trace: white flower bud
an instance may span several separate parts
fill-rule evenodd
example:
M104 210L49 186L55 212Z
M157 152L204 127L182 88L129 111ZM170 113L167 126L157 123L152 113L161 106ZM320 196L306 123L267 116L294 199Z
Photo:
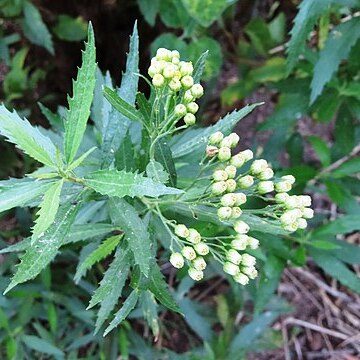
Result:
M256 258L253 256L250 255L246 253L242 255L241 264L244 266L254 266L256 263Z
M203 279L203 275L204 275L202 271L200 270L198 270L192 267L191 266L188 270L188 274L190 277L191 278L196 281L199 281Z
M298 228L301 229L306 229L308 224L307 223L306 219L302 218L299 218L297 221L298 224Z
M190 88L193 86L193 78L189 75L184 76L181 80L181 83L185 89L189 89Z
M183 224L178 224L177 226L176 224L174 231L176 235L182 238L187 238L189 235L189 231L187 227Z
M180 63L180 59L179 59L175 57L172 59L172 63L175 65L179 65ZM181 74L180 75L181 77Z
M245 250L248 244L249 239L248 241L249 236L247 235L239 234L238 233L234 239L231 243L231 247L236 250L241 250L239 251Z
M228 179L228 175L226 171L222 170L218 170L214 171L213 175L213 179L216 181L226 181Z
M231 158L230 163L231 165L237 167L235 168L239 168L243 166L245 162L245 161L243 157L240 153L238 153Z
M312 202L312 200L310 196L306 195L301 195L297 197L301 207L310 207Z
M258 159L260 160L254 160L250 168L250 170L252 174L257 175L264 171L267 167L268 169L268 164L266 160L262 159Z
M246 275L239 272L240 273L238 273L234 276L234 280L238 283L245 286L246 285L249 283L249 279Z
M254 182L254 178L250 175L248 175L241 177L238 181L238 186L241 188L248 188L252 186Z
M242 258L242 257L236 250L232 249L230 249L226 254L226 259L230 261L232 263L236 265L239 265Z
M233 139L229 136L225 136L227 137L224 137L220 144L221 147L225 147L232 148L233 146Z
M219 181L221 182L216 182L212 184L212 193L215 195L220 195L227 191L227 185L225 181Z
M171 59L172 57L172 52L170 50L163 48L159 48L156 53L156 59L159 60L163 60L167 61Z
M258 178L261 180L267 180L271 179L274 175L274 174L273 170L269 167L268 167L259 174L258 173Z
M243 193L236 193L234 194L235 198L235 204L233 205L239 206L245 203L246 203L247 199L246 195Z
M193 71L193 66L191 62L185 62L181 61L179 65L180 65L180 71L182 76L187 76L192 75ZM191 87L193 84L190 86Z
M245 222L241 220L236 220L234 224L234 230L239 234L247 234L250 229L249 225L245 223Z
M187 106L188 113L189 112L193 114L194 114L198 111L199 107L199 105L198 104L194 102L190 102Z
M314 217L314 210L310 208L303 208L302 211L302 217L304 217L306 219L310 219Z
M294 176L292 175L285 175L281 177L282 180L290 182L291 186L292 185L294 184L296 180Z
M231 165L230 165L225 168L225 172L227 173L229 178L231 179L235 178L237 170L235 166Z
M255 238L249 236L247 240L247 244L250 248L254 250L258 248L259 246L259 240Z
M215 157L213 156L217 155L218 151L219 151L217 147L215 146L208 145L206 148L206 153L208 157Z
M163 70L163 74L164 78L168 79L172 79L174 77L176 70L177 72L177 68L176 66L172 64L167 64Z
M155 74L159 74L162 70L160 64L157 62L155 62L149 67L148 72L149 76L153 78Z
M194 246L195 251L200 255L204 256L208 254L209 253L209 249L208 245L203 242L201 242L195 245Z
M238 266L230 262L225 262L223 266L223 271L228 274L233 276L239 273L240 270Z
M189 103L193 101L194 99L194 98L191 92L189 91L191 90L186 90L188 91L185 91L184 95L184 99L183 99L185 103Z
M285 180L286 181L281 181L275 184L275 191L279 193L286 193L290 191L292 187L292 186L290 182Z
M176 104L174 111L176 116L180 117L184 117L182 116L186 115L187 111L186 106L182 104L178 104L177 106Z
M181 84L179 80L177 79L172 79L169 83L168 85L171 90L175 92L177 92L181 90Z
M223 206L227 207L231 207L235 205L236 199L236 194L234 193L230 193L223 195L220 201Z
M238 207L233 207L232 210L231 218L234 219L236 219L240 217L242 213L242 210Z
M272 192L274 189L274 183L271 181L260 181L257 185L257 189L260 194L264 194Z
M187 113L184 117L184 121L186 125L190 126L195 124L196 120L196 119L195 115L191 114L192 113Z
M162 87L164 85L165 81L164 77L160 74L155 74L152 80L153 85L158 88Z
M222 133L219 131L216 132L210 135L208 143L211 145L216 145L220 143L224 137L223 133Z
M194 249L190 246L186 246L182 248L181 252L185 259L190 260L190 261L195 259L196 257L196 253Z
M279 193L275 195L275 199L276 203L281 204L285 203L286 199L290 196L286 193L284 192L280 192L282 193Z
M249 161L249 160L253 159L253 152L249 149L247 149L238 153L241 155L245 162Z
M247 276L251 279L255 279L258 275L258 270L257 272L256 268L253 268L253 269L252 273Z
M179 269L183 267L184 265L184 259L181 253L177 252L173 253L172 253L170 257L170 262L174 267Z
M232 142L230 147L236 147L238 145L240 138L236 133L231 133L228 137L230 138Z
M236 190L236 181L233 179L228 179L227 181L226 179L227 191L228 192L232 192Z
M168 62L164 60L160 60L158 61L157 62L157 63L159 66L161 70L160 69L161 73L166 66L167 66Z
M254 266L241 266L240 269L241 273L242 273L248 276L252 274L254 270L256 270Z
M231 152L230 148L226 147L221 147L219 150L218 157L221 162L223 162L228 161L231 157Z
M197 270L201 271L205 269L207 265L203 257L199 256L201 257L196 257L192 262L192 266Z
M298 223L297 221L293 223L285 226L283 226L283 229L289 232L295 232L298 228Z
M221 207L217 210L217 214L220 220L226 220L230 219L232 214L232 210L231 207Z
M172 59L176 58L178 59L180 58L180 54L179 51L175 50L171 51L171 53Z
M204 92L203 87L199 84L194 84L191 88L191 93L195 98L199 98L203 96Z
M289 196L285 201L285 207L288 209L292 209L296 208L301 207L301 204L297 196L295 195L291 196Z
M280 220L283 225L289 225L293 223L302 216L302 211L298 209L293 209L291 210L285 211L284 214L281 215Z
M201 236L199 232L195 229L191 228L189 230L189 234L187 238L186 239L190 242L194 244L196 244L200 242L201 240Z

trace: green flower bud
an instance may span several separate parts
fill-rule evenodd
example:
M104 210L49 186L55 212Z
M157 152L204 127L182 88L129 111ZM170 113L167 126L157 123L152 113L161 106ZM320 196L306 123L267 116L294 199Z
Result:
M181 80L181 83L185 89L189 89L190 88L193 86L193 78L189 75L184 76Z
M231 165L237 167L235 168L239 168L243 166L245 162L245 161L242 155L240 154L236 154L231 158L230 163Z
M246 162L252 159L253 159L253 152L249 149L239 152L239 156L240 154L241 156L244 160Z
M235 204L233 205L239 206L245 203L246 203L247 199L246 195L243 193L237 193L233 194L235 195Z
M193 280L198 281L202 280L204 275L203 272L194 268L190 267L188 270L188 274Z
M242 213L242 210L238 207L233 207L232 210L231 218L234 219L236 219L240 217Z
M264 171L267 167L268 169L268 164L266 160L262 159L258 159L260 160L254 160L250 168L250 170L253 175L257 175Z
M240 273L238 273L234 276L234 280L238 283L244 286L248 284L249 280L249 278L245 275L239 272Z
M241 267L241 273L245 274L246 275L251 279L255 279L258 275L258 273L255 267L253 266L243 266L245 267Z
M220 220L226 220L230 219L232 214L232 210L231 207L221 207L217 210L217 214Z
M269 193L273 191L274 191L274 183L271 181L260 181L257 185L257 190L260 194L264 194Z
M176 104L174 111L176 116L181 117L185 116L187 112L186 107L186 106L182 104L178 104L177 106Z
M203 242L197 243L199 244L194 245L194 248L197 254L204 256L208 254L209 253L209 249L208 245Z
M193 102L189 102L191 103L187 104L187 111L190 113L194 114L198 111L199 107L197 103Z
M196 120L196 119L195 115L191 114L192 113L187 113L184 117L184 121L186 125L190 126L195 124Z
M170 262L174 267L179 269L183 267L184 265L184 259L181 253L177 252L173 253L172 253L170 257Z
M228 192L232 192L236 190L236 181L233 179L228 179L227 181L226 179L227 191Z
M193 66L191 62L185 62L181 61L179 65L180 65L180 71L182 76L187 76L192 75L193 71ZM193 84L190 86L189 86L190 88Z
M312 200L310 196L306 195L299 195L301 196L297 196L300 206L301 207L310 207L312 202Z
M193 95L192 94L188 89L186 92L185 90L184 96L184 100L183 98L184 103L189 103L193 101L194 99Z
M232 133L229 135L229 139L230 138L232 142L231 147L236 147L238 145L240 138L236 133Z
M224 134L219 131L216 132L210 135L208 143L211 145L217 145L221 142L224 137Z
M250 248L254 250L258 248L259 246L259 240L255 238L249 236L247 240L247 244Z
M225 172L227 173L229 178L232 179L236 177L236 174L237 170L235 166L231 165L230 165L225 168Z
M285 203L286 199L290 196L286 193L284 192L280 192L282 193L279 193L275 195L275 199L276 203L281 204Z
M163 48L159 48L156 53L156 59L159 60L163 60L167 61L171 59L172 57L172 52L170 50Z
M239 265L242 257L236 250L232 249L230 249L226 254L226 259L230 261L232 263L236 265Z
M241 220L236 220L234 224L234 230L239 234L247 234L250 229L249 225L245 223L245 222Z
M301 207L301 203L296 195L292 195L294 196L289 196L285 201L285 207L288 209L292 209L296 208Z
M213 177L215 181L226 181L228 179L228 175L226 171L222 170L216 170L215 172L214 170Z
M175 92L177 92L181 90L181 85L180 81L176 79L172 79L169 83L168 85L171 90Z
M267 168L264 170L259 174L258 173L258 178L261 180L267 180L271 179L274 175L274 173L272 169L271 168Z
M226 207L230 207L234 206L236 201L236 197L234 193L230 193L223 195L220 201L222 205Z
M192 267L196 268L195 269L200 271L205 270L205 269L207 265L203 257L199 256L200 257L196 257L192 262Z
M231 243L231 247L236 250L241 250L239 251L245 250L248 244L248 240L249 236L247 235L239 234L238 233L234 239Z
M220 144L221 147L225 147L232 148L233 146L232 147L233 142L232 138L229 136L227 136L223 138Z
M196 254L194 249L190 246L186 246L182 248L181 252L184 258L185 258L190 261L195 259L196 258Z
M306 219L310 219L314 217L314 210L310 208L303 208L302 211L302 217L304 217Z
M174 58L173 57L172 62L174 65L179 65L180 63L180 59L176 58ZM181 74L180 75L181 77Z
M171 50L171 54L173 61L174 59L175 58L180 59L180 55L179 51L175 50L173 50L172 52Z
M246 253L242 255L241 264L244 266L254 266L256 263L256 258L253 256L250 255Z
M251 187L254 183L254 178L251 176L249 175L248 175L241 177L238 181L238 186L241 188L247 188Z
M189 231L187 227L183 224L178 224L177 226L176 224L174 231L176 235L182 238L187 238L189 235Z
M148 72L149 76L153 78L155 74L160 74L162 70L162 69L158 62L153 62L155 63L151 64L148 70Z
M301 229L306 229L308 224L307 223L306 219L302 218L299 218L297 221L298 224L298 228Z
M163 74L164 78L168 79L172 79L174 77L176 70L177 72L177 68L176 66L172 64L169 64L165 66L163 70Z
M196 244L200 242L201 240L201 236L199 232L195 229L191 228L189 230L189 234L187 238L186 239L190 242L194 244Z
M297 221L293 223L285 226L283 226L283 229L289 232L295 232L298 228L298 223Z
M239 271L240 271L238 266L230 262L225 262L223 266L223 271L228 274L233 276L239 273Z
M212 184L212 193L215 195L220 195L227 191L227 186L225 181L220 181Z
M292 186L294 184L296 180L294 176L292 175L285 175L280 178L285 181L289 181Z
M199 98L203 96L204 91L202 86L199 84L194 84L191 88L191 93L195 98Z
M298 209L293 209L285 212L281 215L280 220L282 224L286 226L291 224L293 223L302 216L302 211Z
M231 152L230 148L226 147L221 147L219 150L218 157L221 162L223 162L228 161L231 157Z
M286 193L290 191L292 187L291 183L288 181L281 181L275 184L275 191L279 193Z
M160 74L155 74L152 80L152 82L154 86L155 87L160 88L164 85L165 81L164 77Z

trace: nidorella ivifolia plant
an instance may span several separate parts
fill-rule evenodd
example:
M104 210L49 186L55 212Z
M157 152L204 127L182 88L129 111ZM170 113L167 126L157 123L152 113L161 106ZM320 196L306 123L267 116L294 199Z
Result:
M89 25L88 40L67 111L61 107L55 114L41 104L41 110L52 126L52 130L35 127L4 107L0 107L0 134L44 166L22 179L11 179L0 182L0 212L18 206L38 208L31 237L1 250L2 253L14 251L25 252L5 293L22 283L34 278L53 261L61 248L81 249L74 279L78 283L92 267L92 277L102 278L90 301L89 307L100 306L96 323L97 332L122 299L122 304L105 330L104 335L120 324L135 307L139 306L155 335L160 330L157 324L158 302L174 311L181 312L167 287L159 265L169 261L175 268L188 270L179 272L179 277L189 276L198 282L206 276L207 263L215 270L217 262L239 284L244 285L257 276L256 257L260 257L261 236L253 237L252 231L285 235L298 229L306 228L306 219L313 217L310 196L287 195L295 180L292 175L276 177L269 164L263 159L253 160L253 152L248 149L235 154L234 149L242 141L237 134L231 132L236 123L260 104L254 104L228 114L211 127L195 127L198 102L204 91L200 81L207 54L203 54L195 64L181 60L181 53L159 48L148 69L151 80L138 73L138 38L136 26L131 39L126 68L119 88L114 88L109 73L103 75L96 67L94 34ZM137 91L139 79L144 79L149 85L149 97ZM106 257L105 271L102 266L93 267ZM257 201L256 208L250 207L253 199Z

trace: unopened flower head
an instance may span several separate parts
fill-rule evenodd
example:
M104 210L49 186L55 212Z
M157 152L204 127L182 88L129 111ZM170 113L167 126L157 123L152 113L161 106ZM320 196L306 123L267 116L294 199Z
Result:
M228 192L232 192L236 190L236 181L233 179L228 179L227 181L226 179L227 191Z
M228 193L224 195L223 195L220 201L223 206L227 207L231 207L235 205L237 197L236 199L236 193Z
M230 148L226 147L221 147L219 150L218 155L218 159L222 162L228 161L231 157L231 152Z
M247 199L246 195L243 193L236 193L234 194L235 198L235 202L234 205L238 206L242 205L246 203Z
M227 190L227 185L225 181L221 181L213 183L211 188L214 195L220 195L226 192Z
M282 180L289 181L292 186L294 184L296 180L294 176L292 175L285 175L281 177Z
M298 196L294 195L293 196L289 196L285 201L285 207L288 209L292 209L296 208L301 207L301 204L298 198Z
M183 267L184 265L184 259L181 253L177 252L173 253L172 253L170 257L170 262L174 267L179 269Z
M255 279L258 275L258 273L255 267L253 266L248 266L250 267L245 266L243 267L241 267L241 273L245 274L246 275L251 279Z
M306 195L299 195L301 196L297 196L300 206L301 207L307 207L311 206L312 200L310 196Z
M224 137L224 134L219 131L216 132L210 135L208 143L211 145L216 145L220 144L220 143Z
M190 228L189 230L189 234L187 238L186 239L190 242L194 244L196 244L200 242L201 240L201 236L199 232L195 229L194 228Z
M268 164L266 160L262 159L257 159L259 160L254 160L250 168L250 170L253 175L257 175L264 171L264 170L268 168Z
M302 211L302 217L306 219L310 219L314 217L314 210L310 208L303 208Z
M232 207L232 212L231 217L232 219L236 219L240 217L242 214L242 209L241 211L240 207L234 206L236 207Z
M250 248L254 250L258 248L259 246L259 240L253 237L248 236L247 243Z
M292 185L290 181L284 180L285 181L281 181L275 184L275 191L279 193L286 193L290 191L292 187Z
M254 183L254 178L250 175L246 175L242 177L238 180L238 186L245 189L251 187Z
M239 168L243 166L245 162L245 161L242 155L238 153L231 158L230 163L232 165L237 168Z
M186 238L188 237L190 233L187 227L183 224L179 224L175 226L175 230L174 231L176 235L182 238Z
M217 155L219 150L216 146L208 145L206 148L206 153L208 157L213 157Z
M181 83L185 89L188 89L192 87L193 85L193 80L192 76L188 75L184 76L181 80Z
M249 236L247 235L241 234L237 234L233 241L232 239L231 246L232 248L240 251L245 250L248 244L248 240Z
M223 271L228 274L233 276L237 274L240 270L239 267L231 262L225 262L223 266Z
M194 244L194 248L197 254L204 256L208 254L209 253L209 249L208 245L202 242L199 243L195 245Z
M245 162L249 161L254 158L252 157L254 156L252 151L250 149L246 149L246 150L239 152L239 155L241 155Z
M194 84L191 88L191 93L195 98L199 98L203 96L204 92L203 87L199 84Z
M253 256L246 253L242 255L241 264L244 266L254 266L256 263L256 258Z
M168 61L172 59L172 52L170 50L163 48L159 48L156 53L156 59L159 60L163 60Z
M288 194L284 192L285 193L279 193L275 195L275 199L276 203L280 204L284 204L286 200L289 196Z
M171 90L175 92L176 92L180 91L182 87L180 81L177 79L172 79L169 83L168 85Z
M236 177L236 174L237 170L235 166L231 165L230 165L225 168L225 172L227 173L229 178L232 179Z
M234 224L234 230L239 234L247 234L250 229L249 225L243 221L241 220L236 220Z
M271 181L260 181L257 185L257 189L260 194L264 194L272 192L274 189L274 183Z
M180 62L180 71L182 76L188 76L192 75L193 71L193 66L191 62ZM191 87L193 85L192 83Z
M269 167L267 168L258 174L258 178L261 180L267 180L271 179L274 175L274 174L273 170Z
M293 210L288 210L283 213L280 218L281 223L286 226L291 224L293 223L302 216L302 212L298 209L291 209Z
M226 171L222 170L216 170L215 172L214 170L213 177L215 181L226 181L228 179L228 175Z
M184 103L189 103L193 101L194 99L194 97L190 91L191 90L187 90L186 92L185 90L183 101L184 99Z
M192 113L188 113L184 116L184 120L185 124L190 126L195 124L196 120L195 114L194 116Z
M207 265L203 257L199 256L200 257L196 257L192 262L192 267L193 267L197 270L203 271L206 267Z
M307 223L306 219L302 218L299 218L297 221L298 224L298 228L301 229L306 229L308 224Z
M187 109L185 105L183 104L178 104L177 106L176 104L174 111L176 116L181 117L185 116L187 113Z
M227 220L231 218L232 213L232 209L231 207L223 206L225 207L221 207L217 210L217 214L220 220Z
M239 265L241 261L242 257L236 250L232 249L231 249L227 251L226 255L226 259L232 263L236 265Z
M186 246L182 248L181 252L184 258L185 258L190 261L195 259L196 257L196 253L194 249L190 246Z
M202 280L204 275L203 272L203 271L195 269L196 268L190 267L188 270L188 274L193 280L198 281Z
M284 229L285 230L289 232L295 232L298 228L298 223L296 220L294 223L287 225L283 227Z
M188 112L194 114L198 111L199 107L199 105L198 104L194 102L190 102L186 107Z
M164 77L164 78L168 79L172 79L174 76L177 70L177 69L176 65L172 64L169 64L165 66L162 73Z
M249 279L246 275L241 273L240 271L239 273L235 274L234 279L236 282L242 285L247 285L249 283Z
M164 85L165 81L164 77L160 74L155 74L152 80L153 85L158 88L160 88Z

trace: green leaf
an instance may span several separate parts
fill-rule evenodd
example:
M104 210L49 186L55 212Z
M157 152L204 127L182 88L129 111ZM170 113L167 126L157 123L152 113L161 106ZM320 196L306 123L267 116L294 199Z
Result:
M99 171L91 173L84 179L84 183L96 191L104 195L121 197L128 196L132 197L137 196L141 197L142 196L157 197L163 195L178 194L183 192L181 190L169 187L157 182L140 174L114 170L99 170Z
M171 150L175 159L187 155L197 153L204 153L209 136L216 131L221 131L226 134L230 133L235 125L244 117L250 113L253 109L262 104L263 103L256 103L258 104L248 105L240 110L235 110L221 119L214 125L210 127L198 129L189 129L176 136L174 136L171 142Z
M32 179L25 178L21 179L0 181L0 212L19 206L27 206L29 201L43 194L51 187L53 183L47 180L40 181Z
M314 74L311 85L311 92L310 101L312 104L321 93L326 84L337 70L340 64L341 60L346 59L348 56L352 47L353 47L360 37L360 18L355 17L350 20L343 23L335 27L332 31L320 53L319 59L316 64L314 70Z
M56 150L55 146L49 138L45 136L35 127L31 126L27 119L21 119L15 111L13 112L8 111L3 105L0 105L0 134L7 138L8 141L14 144L28 155L40 162L51 167L54 167L56 156Z
M162 47L170 49L176 49L178 50L180 54L185 54L187 49L187 44L181 39L172 33L163 33L154 40L151 45L151 52L152 56L155 56L157 49Z
M146 173L148 177L159 183L163 183L164 184L168 181L169 177L169 174L165 171L163 166L158 162L151 159L146 168Z
M33 228L32 238L31 243L34 244L37 238L41 236L52 224L56 216L60 203L60 194L64 183L63 179L52 184L52 185L45 193L39 207L41 207L37 213L37 219L35 220L35 224Z
M356 214L352 214L350 215L344 215L329 223L321 226L314 230L312 234L313 238L325 238L334 235L350 233L357 230L360 230L360 225L359 216Z
M160 0L160 10L159 14L163 23L168 27L178 28L180 27L184 28L190 23L191 19L189 15L181 1L175 0ZM180 50L175 47L174 49Z
M142 116L144 118L145 124L149 125L151 117L152 106L149 100L147 100L144 94L140 92L138 92L136 96L136 102L138 106Z
M38 237L34 243L26 252L22 257L15 274L11 280L11 282L5 290L4 294L10 291L14 287L19 284L34 278L54 259L59 249L64 243L68 232L75 218L79 206L70 203L60 207L54 222L53 223L42 236Z
M21 338L25 345L29 348L38 352L47 354L52 355L58 357L63 357L64 353L58 348L52 344L45 340L36 336L30 335L23 335Z
M178 305L173 298L168 289L168 284L166 283L158 265L154 263L151 268L150 281L148 287L149 289L160 303L171 310L176 312L181 313L181 311Z
M76 273L74 277L74 280L77 284L87 271L89 269L96 263L108 256L112 253L117 246L121 239L123 235L116 235L107 239L85 258L83 262L77 267Z
M143 315L144 317L151 329L154 337L157 338L159 335L159 330L160 332L159 325L158 316L157 312L158 306L153 294L149 291L143 291L140 295L141 309L142 307Z
M175 187L177 182L177 174L174 161L172 152L167 139L163 137L158 140L155 144L155 152L154 156L156 161L161 164L169 175L169 184L173 187Z
M51 35L47 27L43 21L40 13L38 9L32 4L28 1L26 1L23 6L24 14L24 21L23 25L24 35L33 43L37 45L45 47L51 54L54 54L54 49Z
M127 241L135 259L135 264L139 265L141 271L146 277L149 275L150 267L150 262L152 257L151 248L152 246L150 236L144 223L133 206L132 206L123 199L109 199L109 211L112 223L120 227L124 232L126 241Z
M183 4L186 10L198 23L204 27L209 27L215 20L219 19L225 9L230 3L226 0L182 0L182 4Z
M310 254L315 262L327 273L339 281L344 285L356 292L360 294L360 280L357 275L353 272L341 261L334 256L326 252L313 248L309 248Z
M115 166L117 170L124 170L128 172L130 172L136 169L135 162L135 152L133 143L132 143L130 135L128 131L127 133L123 139L115 155Z
M71 227L64 244L73 243L80 241L84 241L96 237L102 237L115 230L117 230L117 228L111 224L103 223L90 223L88 224L74 225Z
M85 20L80 16L75 18L67 15L59 15L57 19L57 23L53 28L54 33L56 34L59 39L67 41L79 41L85 39L87 32L87 24Z
M132 292L127 298L120 309L115 315L114 319L111 321L110 325L106 328L104 333L103 336L105 336L121 323L129 314L135 307L137 303L139 296L139 292L137 289L132 291Z
M67 171L72 171L76 168L81 165L84 160L95 150L98 148L96 147L92 147L78 158L71 163L67 168Z
M359 173L360 171L360 157L358 156L357 156L345 162L338 167L333 171L331 173L332 177L336 178L340 178L354 174Z
M64 125L61 117L60 116L60 115L54 113L49 109L39 102L38 101L38 105L42 113L46 118L49 122L53 129L64 131Z
M308 136L306 139L309 141L313 148L322 165L324 166L328 166L330 164L331 160L331 155L330 150L327 144L323 139L318 136Z
M86 127L87 122L90 114L90 110L95 86L96 61L95 42L93 29L91 23L89 23L88 32L88 41L85 46L85 50L83 53L81 69L79 67L77 78L73 83L73 97L68 97L69 108L65 125L64 147L66 160L68 164L72 162L76 155L81 143Z
M154 26L157 13L158 13L159 9L160 0L150 0L152 1L146 0L137 0L138 5L142 14L149 25Z
M194 67L193 76L194 83L199 83L200 81L205 68L206 62L209 55L209 50L206 50L200 55Z
M316 241L311 241L311 243L310 245L314 247L319 249L328 250L339 249L340 247L332 242L327 241L323 240L314 240Z
M251 20L245 27L245 32L249 37L251 41L251 44L258 53L264 56L267 56L268 51L275 45L272 39L268 25L263 18L256 17Z

